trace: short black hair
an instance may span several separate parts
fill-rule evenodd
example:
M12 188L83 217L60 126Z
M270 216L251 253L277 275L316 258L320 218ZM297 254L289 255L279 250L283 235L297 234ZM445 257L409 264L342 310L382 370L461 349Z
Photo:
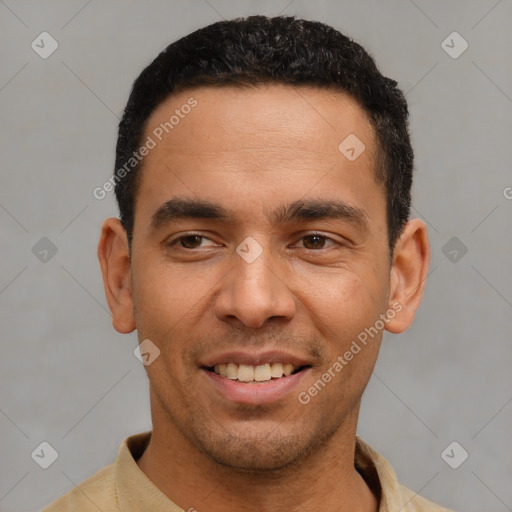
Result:
M397 86L397 82L381 74L372 58L363 47L332 27L322 23L282 16L278 17L252 16L214 23L177 40L162 51L134 82L119 128L115 167L119 171L140 147L147 119L160 103L172 94L200 86L227 86L252 87L264 84L279 84L328 88L344 92L356 100L368 116L376 134L378 148L377 179L383 183L386 191L388 239L391 254L409 216L413 168L413 154L408 129L408 109L404 95ZM141 165L136 164L131 172L123 172L123 179L116 179L115 191L122 223L131 245L133 233L136 194ZM114 178L121 176L115 171Z

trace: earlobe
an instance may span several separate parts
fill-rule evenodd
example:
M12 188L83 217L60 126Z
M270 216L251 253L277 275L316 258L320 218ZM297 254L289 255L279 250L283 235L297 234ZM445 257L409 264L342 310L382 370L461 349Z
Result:
M386 330L396 334L404 331L411 325L423 294L430 257L430 251L426 226L420 219L413 219L407 223L395 247L390 277L389 308L394 310L396 314L386 322Z
M112 315L113 326L119 333L131 333L135 328L133 309L130 252L126 232L118 218L108 218L103 224L97 252L103 278L103 282L107 301Z

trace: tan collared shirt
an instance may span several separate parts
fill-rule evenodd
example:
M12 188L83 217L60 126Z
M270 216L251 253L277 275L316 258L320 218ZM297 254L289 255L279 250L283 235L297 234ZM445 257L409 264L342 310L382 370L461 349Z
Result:
M116 512L185 512L162 493L142 471L135 461L141 456L149 441L152 432L145 432L131 436L124 440L120 447L116 461L84 481L51 505L42 512ZM355 466L372 489L380 498L379 512L451 512L426 500L398 483L395 472L387 461L359 438L356 439Z

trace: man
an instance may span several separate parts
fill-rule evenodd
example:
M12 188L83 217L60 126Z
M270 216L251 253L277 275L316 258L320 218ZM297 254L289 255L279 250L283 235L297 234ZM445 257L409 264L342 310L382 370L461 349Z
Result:
M136 79L119 130L114 182L121 218L105 220L98 249L105 290L115 329L123 334L138 330L141 353L149 378L153 431L129 437L122 445L116 462L94 475L51 506L46 511L265 511L407 512L444 510L399 485L389 463L356 436L360 401L375 364L384 330L399 334L410 326L423 291L430 256L426 228L421 220L408 220L413 161L407 126L407 105L395 82L381 75L364 49L327 25L287 17L269 18L258 16L212 24L170 45Z

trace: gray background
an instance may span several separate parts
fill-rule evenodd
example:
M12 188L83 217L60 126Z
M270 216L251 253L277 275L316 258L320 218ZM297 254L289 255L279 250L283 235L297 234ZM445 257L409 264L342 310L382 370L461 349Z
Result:
M3 356L0 360L0 511L30 512L38 510L114 459L121 441L127 436L150 428L147 379L143 368L132 352L137 342L136 335L120 336L111 327L95 252L102 219L117 214L113 196L98 202L91 193L112 174L118 120L135 77L167 44L196 28L223 18L253 14L290 14L328 22L363 44L374 55L383 73L398 79L409 100L417 170L414 192L414 214L428 222L433 254L426 294L413 328L401 336L386 336L379 363L363 400L359 434L391 461L402 483L433 500L460 511L512 511L512 427L511 344L512 272L511 268L512 188L512 74L510 65L512 0L447 1L397 0L375 1L156 1L4 1L0 2L0 106L2 118L0 212L1 233L0 306ZM44 440L58 451L58 459L45 471L32 460L31 452ZM31 42L45 30L59 42L57 51L44 60L31 48ZM454 440L470 454L458 470L449 467L440 454ZM440 45L455 30L470 44L467 50L455 60ZM45 254L31 248L45 236L57 247L57 254ZM457 50L461 41L447 42Z

